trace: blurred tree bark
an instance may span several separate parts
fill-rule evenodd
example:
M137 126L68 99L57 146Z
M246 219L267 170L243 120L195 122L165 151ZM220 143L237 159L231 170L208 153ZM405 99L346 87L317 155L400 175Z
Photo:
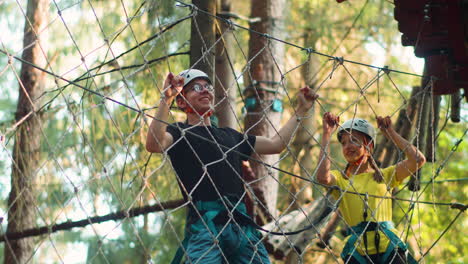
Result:
M249 47L249 60L251 64L248 74L245 75L245 99L254 102L251 107L247 107L247 114L244 123L245 129L249 134L270 137L274 135L280 126L281 112L272 110L273 99L279 99L279 92L282 88L280 82L282 79L282 73L280 72L283 67L285 53L283 44L256 33L250 32ZM276 210L278 186L278 172L268 168L261 164L253 162L250 164L256 179L256 183L252 185L258 204L254 208L254 212L262 212L266 219L276 215ZM281 39L284 33L283 13L285 8L285 0L253 0L251 4L251 17L255 18L259 18L259 21L251 22L250 27L254 31L270 35ZM279 155L261 155L253 154L253 158L261 160L272 165L277 165Z
M22 121L15 134L15 142L13 148L13 161L11 179L11 189L8 201L8 219L7 232L18 232L22 230L32 228L35 224L35 199L34 185L40 157L40 146L42 118L36 111L39 105L38 98L44 91L45 73L23 62L20 75L18 104L15 118L18 123ZM24 31L22 59L40 67L47 67L44 44L46 37L42 31L47 24L49 0L29 0L27 4L26 19ZM4 248L4 263L27 263L34 253L34 243L32 238L11 241L7 241Z
M218 126L221 127L227 127L236 128L235 101L237 94L237 90L232 61L234 53L233 47L234 39L233 33L228 24L224 23L219 19L217 22L217 34L216 38L222 38L218 43L216 47L215 69L216 83L215 88L216 90L215 95L216 115L219 121ZM231 0L220 0L219 4L220 6L218 15L226 19L230 19L231 5Z
M190 54L190 67L204 71L209 76L211 80L214 80L215 54L215 49L209 50L213 45L215 41L215 22L214 18L202 12L197 12L195 16L192 18L191 29ZM216 0L193 0L192 4L198 7L198 9L203 10L213 15L216 15Z

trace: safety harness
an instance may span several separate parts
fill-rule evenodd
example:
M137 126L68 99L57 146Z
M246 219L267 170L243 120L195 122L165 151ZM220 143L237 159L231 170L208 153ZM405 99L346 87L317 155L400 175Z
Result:
M400 238L390 230L395 228L393 222L389 221L375 222L371 222L367 221L368 212L368 194L366 194L364 200L364 209L363 216L364 220L355 226L348 228L346 236L350 236L350 237L345 245L341 254L342 259L345 260L351 256L355 258L360 264L364 264L368 263L364 257L357 252L356 247L356 242L359 237L363 236L363 240L365 247L366 254L368 255L368 244L366 232L370 231L374 231L374 242L379 259L378 263L385 263L396 249L400 249L407 253L408 247ZM383 256L379 256L380 235L379 231L384 233L390 241L390 242ZM408 253L407 260L409 264L415 264L418 262Z
M222 199L211 201L198 201L192 206L189 209L187 217L187 222L185 230L185 237L181 245L178 249L174 258L172 264L180 264L184 255L184 250L187 246L191 236L191 230L196 231L204 231L208 228L209 232L215 236L218 234L218 230L215 226L225 224L232 218L241 226L246 226L252 223L253 221L247 214L245 203L238 203L237 206L233 206L233 198L223 197ZM247 228L245 231L248 238L253 234L254 230L253 228ZM229 216L232 211L232 217ZM247 243L247 241L243 241L243 243Z
M355 226L351 227L348 231L347 235L351 235L347 242L340 256L345 260L350 255L356 259L360 264L366 264L367 262L365 258L357 252L355 243L362 234L366 238L365 232L369 231L373 231L377 234L381 231L387 236L390 241L386 251L381 258L381 263L387 263L384 261L387 261L396 248L406 251L408 250L408 246L396 235L390 230L394 228L393 222L389 221L382 222L362 222ZM407 259L409 264L418 263L409 253ZM380 236L375 235L375 245L378 249ZM367 251L367 243L365 243L366 249Z
M259 230L263 231L271 235L294 235L313 228L318 223L316 221L298 230L287 232L276 232L262 228L247 214L246 206L243 202L237 203L238 199L229 196L223 196L223 198L212 201L197 201L189 209L187 217L187 222L185 230L185 237L177 251L175 256L171 264L180 264L184 255L184 249L187 248L191 235L191 230L196 231L207 231L207 229L216 236L219 232L215 225L225 225L231 219L241 226L247 226L252 227L245 230L247 237L249 237ZM322 219L331 212L334 210L330 207L327 207L318 218ZM243 243L247 243L246 239Z

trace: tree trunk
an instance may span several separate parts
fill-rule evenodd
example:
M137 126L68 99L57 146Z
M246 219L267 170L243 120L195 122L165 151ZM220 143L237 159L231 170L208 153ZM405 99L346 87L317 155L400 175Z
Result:
M461 95L461 94L460 90L458 90L453 94L451 96L451 106L450 117L451 121L455 123L459 123L461 119L461 102L463 98Z
M427 162L436 162L436 149L437 143L438 125L440 118L440 109L441 95L432 95L431 106L432 106L429 114L428 134L426 138L426 146L425 155L427 159Z
M334 233L341 219L339 211L335 211L332 216L331 216L329 221L319 236L319 240L316 245L322 248L330 247L330 240Z
M235 101L237 93L237 88L232 67L232 60L234 52L233 49L234 37L232 32L228 25L219 20L217 24L218 38L222 37L222 40L217 44L216 51L215 65L216 79L215 91L216 99L215 106L216 104L216 115L219 121L218 126L221 127L228 127L235 128L237 123L235 114L236 112L235 105ZM224 14L231 13L231 0L221 0L220 8L221 12L220 16L229 19L230 17Z
M316 122L314 118L315 105L309 110L308 114L309 118L303 119L295 137L291 145L293 155L298 158L301 165L299 169L301 176L308 178L310 175L304 172L313 172L316 165L315 160L313 157L313 147L316 146L315 142L311 142L315 128L316 130ZM305 78L305 83L315 91L316 91L317 79L312 76L315 76L320 64L318 61L316 56L309 56L307 64L302 70L302 74ZM291 191L294 193L301 191L296 197L296 203L299 205L309 202L312 198L312 193L308 193L303 190L303 187L310 184L301 179L293 178L292 181L293 185ZM299 159L299 155L302 150L304 154ZM296 207L291 209L297 209Z
M255 104L247 108L247 115L245 119L245 129L250 134L271 137L276 133L274 129L279 129L281 113L272 111L272 101L279 96L275 91L279 91L283 88L278 84L281 80L281 73L278 69L283 67L284 55L284 45L276 41L270 41L266 38L255 33L251 32L249 42L249 60L251 60L251 67L249 70L249 76L245 75L245 83L247 88L245 91L245 99L251 100L255 100ZM252 23L250 27L254 31L263 33L280 38L282 38L283 26L282 14L285 8L285 0L253 0L251 7L251 17L258 17L261 21ZM276 215L276 209L278 185L278 172L268 168L260 164L252 162L251 165L257 179L262 179L252 186L254 190L256 198L260 204L259 209L264 210L266 215ZM254 153L253 158L261 160L269 164L276 165L280 155L270 155L260 156Z
M190 67L204 71L209 76L211 80L214 80L214 67L215 63L214 59L215 49L212 47L215 41L215 22L214 18L202 12L197 12L197 15L193 17L191 27L190 59ZM193 0L192 3L200 9L215 15L216 13L216 0Z
M35 196L33 187L40 156L41 118L39 114L35 112L39 105L38 98L44 89L45 73L24 63L22 65L19 83L19 96L15 120L19 121L26 117L25 121L18 127L15 136L15 143L13 147L13 162L11 178L11 189L8 202L8 219L7 232L18 232L22 230L32 228L35 224ZM25 23L23 45L24 49L22 59L40 67L47 67L42 42L46 37L41 33L40 40L37 35L47 23L48 0L29 0L27 6L27 19ZM27 263L32 256L34 248L33 240L30 238L6 242L4 250L4 263Z
M427 137L427 130L429 122L430 112L432 101L431 99L432 89L428 78L422 78L421 83L422 93L419 102L420 108L418 114L417 120L415 124L416 128L415 138L413 144L420 150L424 153L426 149ZM415 176L410 178L408 185L408 189L412 191L417 191L420 189L420 185L421 169L415 173ZM424 75L427 76L427 67L425 64L424 69Z
M305 172L313 172L316 165L314 157L313 148L316 144L310 142L312 138L315 125L313 114L315 111L315 106L309 110L308 115L311 117L301 121L301 126L298 130L294 140L291 145L292 151L291 155L299 159L300 168L296 169L294 173L299 173L302 177L309 178L311 175ZM312 189L314 186L310 188L305 188L311 184L299 178L292 178L291 181L290 192L295 194L294 199L290 199L288 203L292 203L291 210L296 210L303 205L311 202L314 193ZM302 77L304 75L305 83L315 91L317 80L312 77L316 75L316 72L319 67L319 63L316 56L309 56L306 66L302 68ZM291 250L286 257L284 261L285 264L302 263L302 256L295 250ZM301 237L302 240L313 239L311 238ZM303 156L299 157L302 150ZM291 221L296 221L296 218ZM312 219L313 222L316 219Z
M271 251L276 259L283 259L289 254L296 255L296 257L289 257L289 262L293 259L301 259L304 253L312 240L317 238L321 229L328 222L330 214L333 210L334 198L330 195L324 196L308 204L303 205L300 209L291 212L281 217L278 222L274 221L267 224L262 228L278 232L287 232L296 231L308 227L312 227L304 231L294 235L285 236L267 235L265 243L270 253Z

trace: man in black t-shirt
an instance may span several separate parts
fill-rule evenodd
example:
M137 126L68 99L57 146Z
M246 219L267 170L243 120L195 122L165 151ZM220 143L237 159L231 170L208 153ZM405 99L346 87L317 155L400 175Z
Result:
M244 192L244 187L241 176L241 164L243 160L247 160L252 152L256 137L242 134L231 128L219 128L212 126L194 126L184 123L177 123L167 127L167 132L178 142L174 144L167 149L172 165L184 187L182 190L185 200L189 194L194 201L209 201L216 200L225 195L232 197L241 198ZM182 131L185 131L185 136L181 137Z
M213 109L214 90L210 79L204 72L194 69L188 69L175 76L169 72L164 84L164 97L161 99L156 117L152 122L147 137L146 147L149 152L168 154L179 179L179 185L185 199L191 202L188 215L185 239L172 263L180 263L184 254L186 263L269 263L268 255L261 241L261 234L250 224L242 198L245 192L241 174L241 163L249 158L253 151L259 154L279 154L291 139L296 126L311 107L318 96L308 87L300 89L295 115L272 138L242 134L231 128L219 128L211 125L210 117ZM187 119L185 123L166 124L173 99L176 99L178 107L186 113Z

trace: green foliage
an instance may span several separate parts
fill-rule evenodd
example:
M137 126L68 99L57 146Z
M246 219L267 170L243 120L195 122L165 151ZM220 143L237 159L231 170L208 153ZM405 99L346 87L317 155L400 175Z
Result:
M149 61L177 52L188 52L190 35L190 21L186 20L159 36L160 31L172 23L189 14L189 9L175 6L174 1L84 1L79 3L69 0L50 4L51 23L47 26L49 70L79 85L69 85L64 81L48 77L45 94L40 98L44 104L40 168L37 179L37 209L41 214L37 221L38 226L65 222L180 198L180 193L174 173L166 156L148 154L144 148L146 133L151 119L103 97L109 98L136 109L144 109L146 114L153 114L162 89L162 82L169 71L177 73L189 66L189 56L181 55L145 65ZM393 5L387 1L347 1L341 4L329 1L289 0L289 8L285 10L287 41L325 53L371 64L378 62L403 71L412 71L411 67L393 50L400 46L400 35L393 17ZM76 242L87 246L86 261L90 263L146 263L146 254L156 263L168 263L183 238L184 210L168 211L112 222L112 232L102 235L100 225L53 234L53 246L45 243L38 246L37 252L53 252L55 246L63 250L59 254L66 255ZM394 73L382 77L365 91L367 101L362 97L361 89L380 72L347 62L329 76L334 60L314 54L320 66L312 70L322 85L318 92L321 96L320 105L313 114L314 126L309 132L312 155L308 165L316 165L320 140L321 118L324 110L342 114L342 120L352 116L356 108L361 116L374 121L375 114L395 116L409 94L412 85L418 85L421 79ZM452 147L463 135L466 124L454 124L449 121L437 140L437 163L426 165L423 171L423 182L437 174L436 180L464 178L467 170L468 144L464 140L452 154ZM413 209L409 236L425 253L458 212L447 207L422 204ZM463 214L426 257L428 263L436 263L443 259L448 263L465 263L466 240ZM293 113L294 95L304 79L302 68L294 69L308 59L308 53L287 45L286 75L288 96L284 98L284 120ZM0 135L11 126L16 109L18 86L13 70L9 68L0 77ZM19 53L24 19L16 3L0 2L0 23L7 26L9 34L2 38L2 49ZM418 199L425 201L463 202L467 200L467 184L462 182L431 183ZM289 190L302 191L307 200L323 191L281 173L278 209L285 212L294 198ZM232 62L238 77L248 64L248 31L238 29L233 32L236 40ZM11 140L0 154L0 190L8 189L11 166L10 154L12 145ZM303 172L297 162L305 155L303 151L294 156L288 152L280 164L280 168L307 177L313 175L313 169ZM335 167L342 168L344 164L339 145L333 138L331 149ZM249 1L236 1L233 11L248 17ZM409 207L408 202L395 209L395 221L403 218ZM6 213L8 192L1 193L2 212ZM407 198L415 195L404 189L398 197ZM0 52L0 65L7 65L8 58ZM13 67L18 73L21 64L14 62ZM235 20L235 22L247 27L247 21ZM442 119L448 113L444 110L440 113ZM57 17L57 8L61 10L62 17ZM177 111L171 119L178 120ZM4 249L0 248L0 262ZM116 61L102 65L117 57ZM443 110L448 103L443 101ZM239 81L242 90L242 77Z

